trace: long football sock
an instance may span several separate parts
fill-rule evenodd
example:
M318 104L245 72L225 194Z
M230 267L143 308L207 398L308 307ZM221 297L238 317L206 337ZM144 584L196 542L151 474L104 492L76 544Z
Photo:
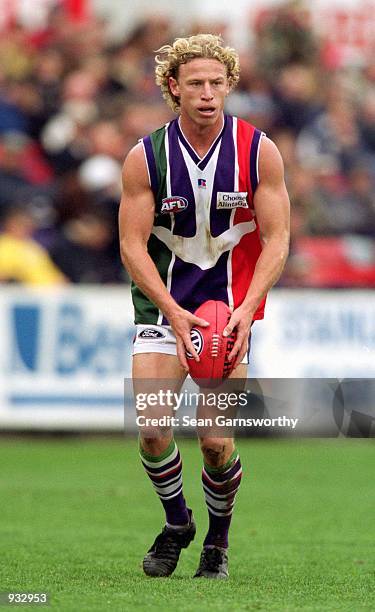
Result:
M241 463L238 452L235 450L226 464L218 468L213 468L204 463L202 474L202 482L209 515L209 527L208 532L204 541L204 546L217 546L223 548L228 548L228 534L231 521L235 497L240 485L242 473Z
M153 456L147 453L140 447L140 455L142 463L165 509L167 525L172 527L185 525L189 523L190 517L186 505L182 490L182 463L179 451L173 439L167 449L160 456Z

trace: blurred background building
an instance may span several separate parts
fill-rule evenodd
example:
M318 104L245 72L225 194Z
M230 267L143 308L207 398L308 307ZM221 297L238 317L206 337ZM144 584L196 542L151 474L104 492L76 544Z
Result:
M29 285L52 285L52 296L70 295L71 306L78 299L70 286L83 285L79 295L91 296L99 303L97 285L106 285L104 296L113 296L130 327L132 312L128 301L122 302L113 286L128 284L118 253L117 215L121 188L121 167L125 156L138 139L172 118L154 82L154 51L177 36L207 31L222 34L226 42L239 49L242 69L240 85L228 98L227 110L255 124L276 142L283 156L292 209L291 255L279 283L280 317L285 316L284 304L293 304L314 326L298 337L304 350L308 339L320 337L319 352L324 344L324 320L332 346L331 365L336 347L340 348L340 338L333 336L332 328L340 329L349 348L356 341L359 355L375 349L375 314L371 292L329 296L325 311L318 293L297 292L302 289L373 289L375 285L375 5L373 0L299 1L239 0L235 3L199 2L134 2L115 0L0 0L0 282L14 295L12 311L2 309L11 356L3 368L18 375L17 384L27 386L28 375L38 368L35 343L22 337L31 329L42 334L34 303L18 291ZM58 311L65 322L59 337L60 359L72 364L77 349L83 370L98 359L106 362L97 369L104 376L119 350L111 331L96 330L98 346L106 346L105 357L88 337L78 341L72 330L72 320L79 326L78 306ZM279 339L278 352L271 340L262 343L261 359L271 356L275 365L268 375L275 375L282 343L298 343L289 323L289 335ZM315 369L309 366L300 374L335 375L335 368L323 367L318 356ZM354 357L361 376L374 371L366 364ZM319 311L303 310L309 297ZM351 369L348 349L344 375ZM87 283L95 293L86 292ZM117 364L114 376L121 375Z

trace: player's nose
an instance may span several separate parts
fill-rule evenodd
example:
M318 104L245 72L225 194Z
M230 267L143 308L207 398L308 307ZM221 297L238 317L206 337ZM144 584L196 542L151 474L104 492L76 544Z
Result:
M210 83L209 82L205 82L207 83L204 83L201 97L205 100L209 100L208 101L213 99L213 94Z

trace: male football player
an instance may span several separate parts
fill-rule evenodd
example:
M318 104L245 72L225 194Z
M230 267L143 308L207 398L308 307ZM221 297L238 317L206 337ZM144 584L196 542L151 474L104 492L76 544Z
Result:
M207 326L207 322L193 314L197 307L209 299L225 301L233 312L223 335L237 331L237 339L229 357L234 360L235 368L232 377L245 378L251 322L263 318L265 295L280 276L287 257L289 238L289 201L284 181L282 160L275 144L256 128L243 120L223 114L225 98L239 80L238 53L224 45L220 37L207 33L187 38L180 38L160 49L156 58L156 79L167 102L177 114L177 118L141 140L128 154L123 168L123 193L120 210L120 238L122 259L133 281L132 290L137 332L134 345L133 376L135 387L144 379L172 379L182 384L188 372L187 351L199 362L190 334L192 326ZM167 522L143 560L144 572L150 576L169 576L175 569L182 548L186 548L195 536L195 522L183 495L181 458L172 433L163 436L140 432L140 453L142 462L164 507ZM204 461L202 480L209 517L209 526L195 577L224 578L228 576L228 536L235 496L241 480L241 464L233 440L208 434L199 438Z

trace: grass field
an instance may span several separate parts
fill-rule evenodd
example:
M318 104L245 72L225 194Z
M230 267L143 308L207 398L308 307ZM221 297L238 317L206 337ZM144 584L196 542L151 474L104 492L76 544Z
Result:
M50 608L64 611L185 610L344 611L375 610L375 530L374 443L362 440L238 441L245 475L237 501L231 536L230 580L221 582L190 579L196 568L207 523L206 512L200 485L200 456L195 442L180 441L184 462L185 494L194 511L198 526L197 537L188 550L184 551L175 574L170 579L151 579L143 576L140 562L163 523L158 500L139 464L134 441L103 439L83 440L0 440L0 534L1 550L0 591L49 592L51 600Z

